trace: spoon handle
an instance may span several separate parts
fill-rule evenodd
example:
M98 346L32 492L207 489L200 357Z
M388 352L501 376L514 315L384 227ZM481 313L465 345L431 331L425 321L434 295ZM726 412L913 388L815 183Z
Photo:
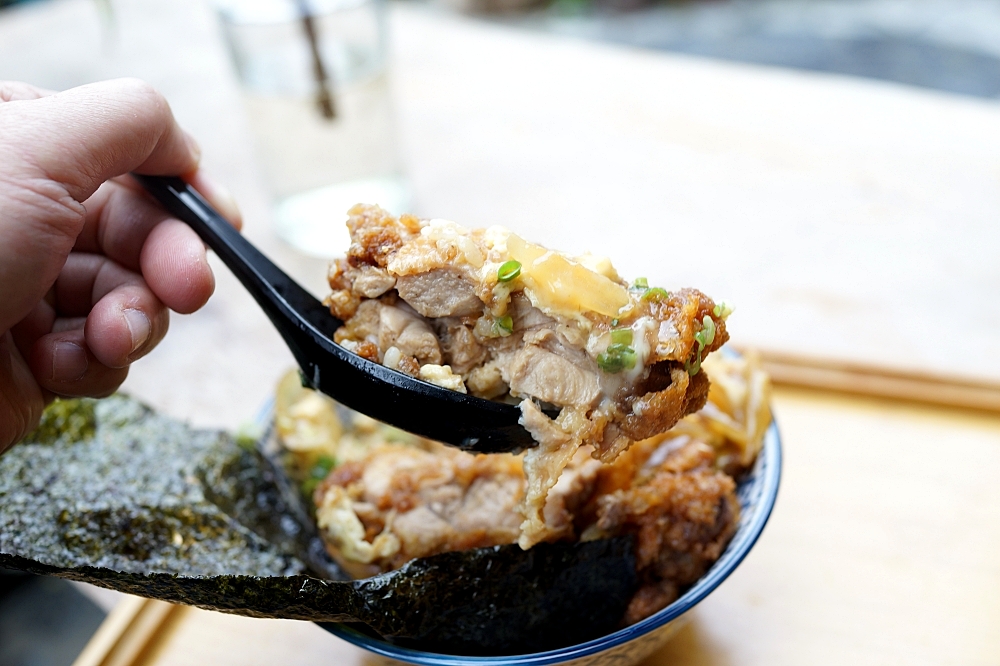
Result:
M146 190L171 213L189 225L222 260L263 309L285 339L291 343L289 336L299 338L305 326L317 329L320 334L330 336L340 322L330 315L329 309L286 274L251 244L192 187L179 178L132 174Z

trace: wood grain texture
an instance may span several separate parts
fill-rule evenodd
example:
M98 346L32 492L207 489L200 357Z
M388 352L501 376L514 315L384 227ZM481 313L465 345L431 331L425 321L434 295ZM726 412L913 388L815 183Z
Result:
M112 611L75 661L73 666L132 666L145 660L150 648L168 625L173 614L179 611L180 607L161 601L125 595Z
M1000 382L965 380L952 376L911 371L902 371L889 368L777 352L763 351L762 356L764 366L776 384L824 389L860 395L893 398L922 403L1000 412Z

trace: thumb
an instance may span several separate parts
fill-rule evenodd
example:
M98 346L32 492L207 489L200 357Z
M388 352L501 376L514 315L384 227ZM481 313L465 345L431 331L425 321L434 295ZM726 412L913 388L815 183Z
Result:
M199 152L192 139L178 126L165 99L145 82L125 79L87 85L35 99L14 97L14 101L0 102L0 263L0 332L6 331L29 312L54 283L83 226L85 213L83 203L105 180L132 171L162 175L190 174L197 168Z

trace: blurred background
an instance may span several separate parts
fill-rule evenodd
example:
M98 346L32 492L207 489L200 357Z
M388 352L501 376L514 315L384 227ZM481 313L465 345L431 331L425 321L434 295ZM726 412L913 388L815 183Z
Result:
M540 0L0 0L0 77L58 90L122 75L147 79L166 95L180 121L202 142L204 167L242 204L248 237L294 276L322 297L327 259L346 250L343 211L358 200L474 226L502 224L541 242L577 253L591 249L612 256L622 273L668 286L692 285L738 304L732 323L736 345L759 348L805 376L835 366L920 382L925 400L1000 410L1000 298L1000 3L996 0ZM138 365L124 388L160 409L201 426L235 429L252 419L292 360L268 322L222 266L215 260L218 294L201 314L173 319L171 334L157 351ZM113 603L64 582L0 573L0 665L70 664Z
M435 0L432 5L513 26L595 40L729 60L865 77L985 98L1000 96L1000 6L992 0L706 0L670 1L640 0ZM107 30L114 31L116 0L93 0L95 20L103 21ZM34 0L0 0L0 7L28 4Z
M509 24L591 39L743 62L857 76L985 98L996 98L1000 93L1000 5L989 0L753 0L670 3L651 3L634 0L557 0L552 5L502 19Z

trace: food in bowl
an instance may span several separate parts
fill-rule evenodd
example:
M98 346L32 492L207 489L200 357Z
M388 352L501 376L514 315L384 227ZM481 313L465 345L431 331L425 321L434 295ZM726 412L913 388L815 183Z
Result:
M444 552L516 543L521 535L520 505L528 488L523 454L474 455L402 432L336 405L327 397L303 388L293 373L279 387L276 409L277 434L288 455L290 472L310 499L318 527L331 555L358 579L396 568L411 560ZM626 535L634 538L638 586L621 621L625 625L639 621L672 602L719 558L736 529L740 511L735 492L736 482L753 464L770 422L769 383L755 356L738 357L715 356L704 361L703 370L712 381L705 406L666 432L636 442L609 464L594 459L590 444L576 450L541 508L549 526L546 541L583 542Z
M710 386L701 364L728 339L725 320L731 309L694 289L668 291L641 278L629 283L622 279L608 260L590 255L571 257L536 245L501 227L472 231L446 220L421 220L412 216L394 217L378 207L358 205L348 213L352 243L346 258L334 262L329 273L331 313L343 321L334 341L361 356L435 384L483 398L516 402L522 411L521 422L539 444L520 458L526 480L519 499L518 543L523 547L561 537L566 528L557 512L545 512L547 499L565 467L584 465L577 454L582 446L594 460L610 464L633 444L662 434L704 405Z

